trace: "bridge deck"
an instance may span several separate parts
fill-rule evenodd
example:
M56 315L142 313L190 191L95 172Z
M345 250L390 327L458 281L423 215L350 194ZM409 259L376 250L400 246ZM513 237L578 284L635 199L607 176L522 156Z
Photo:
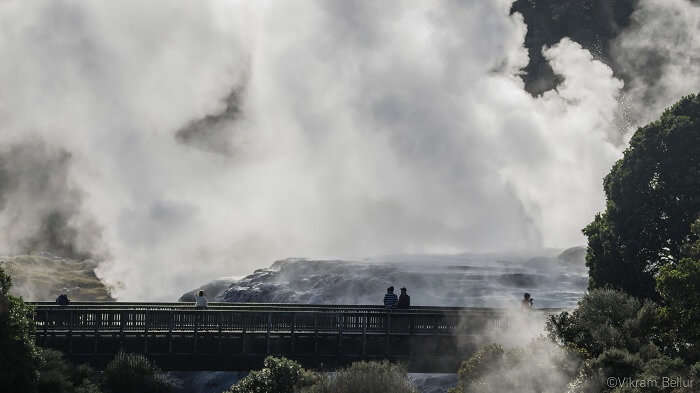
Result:
M386 310L380 306L276 304L254 303L212 303L208 309L198 311L189 303L89 303L85 302L63 307L50 303L34 303L38 345L60 349L71 359L101 367L120 350L145 354L166 370L247 370L258 367L266 355L279 355L298 360L307 367L332 368L360 359L387 359L405 362L410 371L431 372L455 372L460 361L477 347L475 333L507 327L506 310L479 308L434 307L416 307L406 310Z

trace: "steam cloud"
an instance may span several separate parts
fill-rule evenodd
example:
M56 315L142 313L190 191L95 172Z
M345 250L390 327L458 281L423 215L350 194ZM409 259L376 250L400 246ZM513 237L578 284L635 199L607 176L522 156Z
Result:
M31 138L41 141L49 163L52 150L70 152L69 168L50 178L82 191L79 210L68 217L92 217L100 227L105 261L98 272L122 299L166 299L221 274L240 274L287 256L348 257L392 253L510 250L582 244L581 229L602 206L601 179L621 153L628 129L619 130L619 99L623 86L610 69L568 38L544 52L565 83L537 98L526 94L518 74L528 61L523 43L526 27L518 14L509 15L511 0L404 4L354 1L258 2L216 1L126 1L116 2L64 1L0 2L0 144L10 150ZM27 194L0 210L3 228L34 215L39 202L53 203L51 188ZM631 34L637 43L621 38L620 53L666 43L638 41L643 34ZM671 96L688 93L687 85L669 77L661 80ZM693 7L686 1L648 1L642 8ZM75 225L79 239L96 233L91 226ZM634 86L627 105L635 106L643 81ZM1 246L12 250L14 239L4 238ZM673 27L693 30L690 22ZM662 74L676 70L670 66L660 68ZM690 51L675 61L689 61Z
M645 123L653 120L671 103L692 92L700 87L700 2L684 0L641 0L639 6L632 16L632 25L620 35L613 45L613 54L616 62L629 81L625 101L630 103L630 116L640 123Z

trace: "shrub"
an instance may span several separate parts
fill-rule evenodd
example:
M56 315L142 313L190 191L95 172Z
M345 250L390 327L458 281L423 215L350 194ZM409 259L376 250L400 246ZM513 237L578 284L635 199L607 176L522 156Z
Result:
M572 378L577 374L580 363L576 355L554 344L545 338L540 338L534 340L526 346L506 350L502 346L495 344L488 344L475 353L467 360L463 362L458 372L459 381L456 387L450 390L450 393L480 393L523 392L557 392L564 391Z
M623 292L609 289L598 289L588 293L580 300L577 308L573 313L565 312L550 317L547 322L546 327L550 337L559 343L572 348L590 358L599 356L608 349L614 348L625 349L631 352L639 352L642 347L661 339L657 332L660 319L657 306L649 301L643 303Z
M10 393L19 392L23 393L35 391L41 359L39 351L34 342L33 337L35 327L31 316L33 311L31 307L25 304L21 298L8 295L13 282L0 266L0 391Z
M106 392L119 393L165 393L170 392L175 389L175 384L157 367L150 362L145 356L138 354L119 353L115 357L107 366L104 372L103 379L103 387Z
M322 376L319 381L312 386L301 391L308 393L417 393L416 388L408 378L406 371L402 366L385 361L381 362L362 362L354 362L350 367L340 370L334 374L330 374Z
M65 361L62 354L58 351L47 349L42 351L43 363L39 373L38 386L38 392L43 393L69 393L74 391L74 384L71 378L72 374L72 365Z
M270 356L264 360L264 368L258 371L251 371L250 374L231 387L227 392L232 393L291 393L300 388L312 384L315 379L315 375L303 369L299 363L285 358L278 358Z
M75 366L64 358L62 353L58 351L50 349L42 349L41 354L43 361L39 374L37 389L39 393L62 393L85 392L99 392L99 388L96 382L96 374L93 369L86 365Z

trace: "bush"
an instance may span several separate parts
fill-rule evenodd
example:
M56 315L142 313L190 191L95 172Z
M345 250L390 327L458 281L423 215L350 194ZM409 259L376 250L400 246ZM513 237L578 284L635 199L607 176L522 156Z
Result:
M39 377L37 387L38 393L63 393L86 392L98 392L100 391L96 381L97 377L93 369L86 365L75 366L71 363L64 359L63 354L58 351L50 349L42 349L41 354L43 361L42 365L39 371Z
M0 392L15 393L13 392L30 393L35 391L41 359L39 351L34 342L33 336L35 327L31 316L33 312L32 308L24 303L22 299L8 294L12 284L12 280L0 266Z
M386 361L382 362L362 362L354 362L350 367L341 370L333 374L325 375L314 385L301 391L308 393L417 393L416 388L408 378L407 374L405 369L399 365L390 363Z
M546 326L549 336L557 342L571 348L589 358L598 356L608 349L614 348L625 349L631 352L638 352L645 346L652 344L662 344L658 329L660 318L658 307L650 301L642 302L620 291L608 289L598 289L588 293L580 300L577 308L573 313L565 312L549 317Z
M450 390L450 393L486 393L517 392L559 392L564 391L572 378L577 374L580 362L577 356L554 344L545 338L540 338L534 340L526 346L506 350L498 344L488 344L475 353L467 360L463 362L458 372L459 381L456 387Z
M232 393L291 393L300 388L312 384L316 378L314 374L303 369L299 363L285 358L278 358L270 356L264 360L264 368L258 371L251 371L250 374L231 387L227 392Z
M43 393L69 393L74 391L74 384L71 378L72 374L72 365L64 360L62 353L54 350L47 349L42 351L43 363L39 373L38 388L38 392Z
M479 350L468 359L462 363L458 372L459 380L467 384L477 380L503 359L505 351L501 345L495 344L489 344Z
M175 384L157 367L150 362L145 356L138 354L119 353L115 357L107 366L104 372L103 379L103 387L106 392L117 393L166 393L174 390Z
M662 378L679 378L686 384L691 383L695 386L700 383L693 368L678 356L678 349L668 332L669 327L659 308L652 301L641 302L622 292L611 290L594 290L582 298L577 309L571 313L564 313L550 317L547 327L551 338L563 345L577 350L586 360L577 377L572 383L570 392L611 391L605 387L608 378L613 378L640 381L656 381L658 386L627 386L619 387L612 391L620 393L669 391L663 390ZM675 393L694 391L681 389L674 390Z

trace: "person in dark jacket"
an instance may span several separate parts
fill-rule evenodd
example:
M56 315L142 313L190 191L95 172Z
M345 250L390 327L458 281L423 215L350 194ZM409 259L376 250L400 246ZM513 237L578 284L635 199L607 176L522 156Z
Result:
M524 310L529 310L533 308L533 304L534 300L529 293L524 293L523 300L522 298L521 304L521 308Z
M395 308L406 309L410 307L410 297L407 293L407 289L404 287L400 289L401 293L398 299L398 302Z
M56 298L56 303L61 306L65 306L69 305L70 301L68 297L65 293L61 294Z
M384 306L387 308L394 308L398 300L396 295L394 292L394 287L392 286L388 288L387 287L387 292L384 297Z

